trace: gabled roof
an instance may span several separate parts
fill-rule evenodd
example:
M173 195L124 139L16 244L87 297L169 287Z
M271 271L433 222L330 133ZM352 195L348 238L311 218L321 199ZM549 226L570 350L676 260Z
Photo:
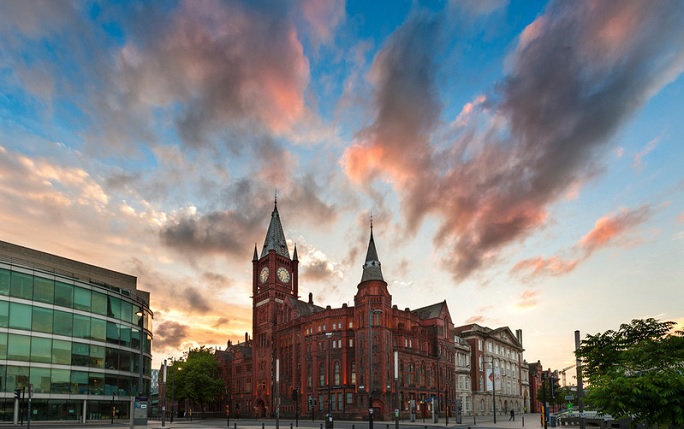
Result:
M301 301L291 296L287 296L286 299L289 304L290 304L297 314L298 318L304 316L319 312L324 310L324 308L316 305Z
M381 268L381 264L378 257L374 241L372 229L372 224L371 229L370 239L369 243L365 262L363 266L363 272L361 282L372 280L377 280L384 281L382 274Z
M426 320L438 318L441 316L442 312L446 305L446 300L441 302L437 303L421 308L411 311L415 314L422 320Z
M261 258L267 255L270 250L275 250L276 253L289 259L290 257L282 226L277 208L277 203L275 203L273 213L272 211L271 219L264 243L263 249L261 254Z

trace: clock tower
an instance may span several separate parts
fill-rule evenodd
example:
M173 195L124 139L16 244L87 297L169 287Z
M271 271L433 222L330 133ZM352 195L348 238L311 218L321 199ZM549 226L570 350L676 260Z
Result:
M253 304L253 330L252 381L255 410L258 416L268 416L273 410L274 400L275 364L275 353L276 345L273 341L278 321L277 317L281 312L286 297L291 296L298 299L298 262L296 245L291 259L279 215L276 201L260 257L255 246L253 257L253 288L252 292Z

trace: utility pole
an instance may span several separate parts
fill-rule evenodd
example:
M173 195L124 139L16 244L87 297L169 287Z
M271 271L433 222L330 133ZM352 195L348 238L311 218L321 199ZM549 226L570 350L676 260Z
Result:
M546 390L546 386L548 378L546 372L542 372L541 377L542 375L542 393L543 411L542 415L543 417L544 425L544 429L548 429L547 417L548 413L547 409Z
M581 360L578 356L576 362L577 383L577 387L578 407L580 415L580 429L585 429L585 425L583 397L584 396L583 389L583 378ZM575 334L575 344L576 352L580 349L580 331L576 329Z

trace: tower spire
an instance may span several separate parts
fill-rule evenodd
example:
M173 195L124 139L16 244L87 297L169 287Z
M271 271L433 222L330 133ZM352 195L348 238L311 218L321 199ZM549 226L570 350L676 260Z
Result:
M262 258L267 255L270 250L275 250L276 253L289 259L290 259L290 256L277 208L277 195L274 204L274 209L271 216L271 220L269 225L261 255Z
M361 282L364 282L370 280L377 280L384 281L381 270L381 264L378 257L373 235L372 216L371 214L370 233L370 238L367 252L365 262L363 266L363 272Z

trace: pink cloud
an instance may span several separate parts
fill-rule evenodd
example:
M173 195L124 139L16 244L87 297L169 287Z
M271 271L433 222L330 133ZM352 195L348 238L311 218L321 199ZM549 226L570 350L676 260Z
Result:
M511 270L514 273L519 273L526 272L528 276L532 277L541 276L558 276L569 273L576 268L580 261L579 259L575 259L568 261L563 260L555 256L548 258L536 257L523 260L517 263Z
M450 122L463 125L442 141L441 106L435 82L438 71L436 57L441 50L441 20L418 13L413 14L387 42L375 58L369 79L376 89L372 122L358 133L353 145L346 151L341 163L349 179L371 191L375 180L390 182L401 199L406 234L413 234L428 215L441 221L433 240L437 246L445 248L443 263L457 282L498 262L502 249L547 225L547 206L577 194L580 185L604 171L600 155L615 133L652 96L678 73L682 27L675 23L682 15L681 8L653 8L649 2L551 2L544 14L527 27L508 60L509 71L492 96L484 94L482 103L466 104L457 118ZM557 258L539 260L526 268L556 275L575 269L582 256L567 261ZM607 243L598 230L586 238L581 246L591 250ZM603 47L609 54L598 55ZM626 63L639 65L625 68Z
M142 39L133 38L121 51L121 79L131 98L139 102L165 107L171 103L185 103L186 107L177 119L179 129L186 142L192 144L201 143L214 132L226 126L252 122L278 134L288 133L296 123L308 114L303 93L309 81L309 62L305 55L294 23L266 7L252 7L240 2L225 3L213 1L199 2L183 2L168 20L150 21L149 25L155 29L149 33L159 37L146 39L146 33L141 33Z
M486 319L485 318L483 315L476 315L469 317L464 323L464 324L479 323L484 323Z
M511 273L521 275L530 280L541 277L566 275L574 270L595 251L607 246L618 243L651 217L651 206L641 206L632 210L622 209L616 215L602 217L596 221L594 228L581 238L574 250L580 254L573 259L565 260L555 256L547 258L539 256L520 261L511 268Z
M536 307L538 304L538 299L539 292L530 290L526 290L521 293L519 302L515 305L518 307L523 309Z
M597 220L593 229L580 240L579 244L584 251L589 254L600 248L616 242L623 236L650 218L651 214L651 210L649 206L642 206L634 210L622 209L618 214L611 216L605 216Z

